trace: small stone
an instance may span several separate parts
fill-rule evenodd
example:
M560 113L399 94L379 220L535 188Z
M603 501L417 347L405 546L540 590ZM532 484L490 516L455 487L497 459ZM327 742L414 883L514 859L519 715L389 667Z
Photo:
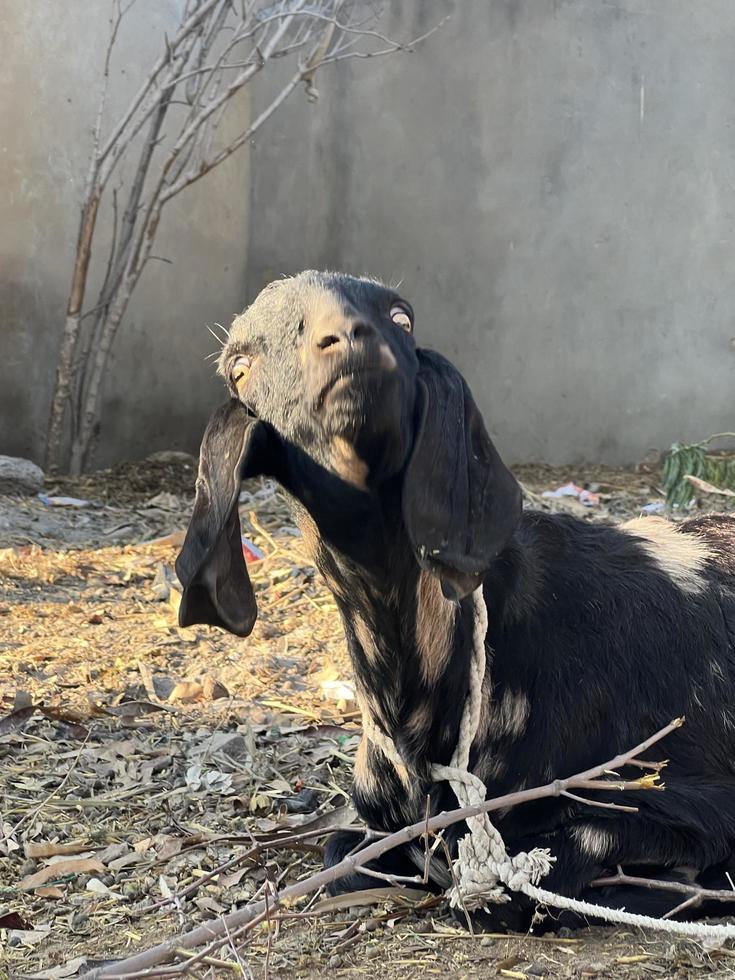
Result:
M244 759L248 757L249 753L247 741L244 736L236 733L219 732L213 735L204 743L207 749L210 754L221 754L226 756L231 759Z
M203 696L208 700L212 700L224 698L228 698L230 695L225 685L211 675L206 675L202 681Z
M606 969L605 963L593 962L594 963L581 964L578 968L578 975L581 977L593 977L603 973Z
M482 946L491 946L495 944L495 940L491 938L486 936L481 939L480 944Z
M168 702L172 702L179 701L183 703L192 702L202 699L202 687L198 682L186 681L180 681L172 689L168 697Z
M32 461L22 458L0 455L0 495L35 496L42 489L44 478L44 472Z
M531 976L539 976L543 977L545 975L547 968L541 963L535 962L524 968L523 972Z
M561 939L568 939L574 937L574 932L568 926L562 926L556 930L556 936Z
M341 956L334 954L329 958L328 965L331 968L338 968L342 966L343 960Z

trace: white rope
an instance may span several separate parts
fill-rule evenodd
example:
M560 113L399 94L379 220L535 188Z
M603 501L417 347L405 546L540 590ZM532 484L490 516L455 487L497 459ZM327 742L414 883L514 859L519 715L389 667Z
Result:
M470 911L511 900L506 889L522 893L536 902L615 923L638 926L700 939L720 941L735 937L735 926L672 921L610 908L556 894L538 887L539 880L550 871L555 859L548 850L538 848L511 856L507 852L502 836L492 823L487 812L466 819L469 831L458 843L458 856L453 866L456 883L447 892L451 905ZM432 765L431 774L434 781L448 781L461 807L478 805L486 800L486 787L480 778L468 771L470 750L477 731L482 707L482 689L486 667L485 642L488 624L487 611L481 585L473 594L473 654L470 666L469 691L461 719L456 747L449 765ZM363 710L363 733L394 765L407 768L392 738L379 729L368 710Z

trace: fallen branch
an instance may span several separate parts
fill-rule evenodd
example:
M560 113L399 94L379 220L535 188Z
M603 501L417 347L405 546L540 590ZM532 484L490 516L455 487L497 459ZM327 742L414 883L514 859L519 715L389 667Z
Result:
M670 918L686 909L697 907L705 901L727 902L735 905L735 888L725 889L708 889L696 883L690 883L655 879L628 875L619 866L616 875L595 879L590 883L590 887L626 886L639 887L651 890L657 890L674 892L688 896L685 900L664 915L664 919Z
M637 757L683 724L684 718L677 718L640 744L602 764L570 777L555 780L542 786L515 792L476 805L443 812L429 819L425 817L413 824L371 842L350 854L337 864L277 892L268 899L249 903L236 911L114 964L95 969L85 974L86 980L108 980L155 975L146 971L171 960L182 950L192 950L209 943L211 947L205 950L203 955L210 955L213 951L272 914L274 908L290 905L296 900L324 888L395 848L408 843L424 834L433 834L477 814L510 808L541 798L558 797L571 790L581 788L603 790L617 789L634 790L649 790L655 787L650 774L638 780L609 782L605 776L625 765L642 763ZM171 971L156 971L155 976L177 973L175 968ZM193 959L183 966L192 966Z
M702 494L709 495L716 495L728 497L735 497L735 491L727 488L721 488L698 477L691 474L685 474L683 478Z

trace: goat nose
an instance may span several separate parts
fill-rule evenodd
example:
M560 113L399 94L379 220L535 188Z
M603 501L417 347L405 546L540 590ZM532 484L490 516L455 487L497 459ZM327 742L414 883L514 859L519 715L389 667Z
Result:
M357 348L370 341L376 332L372 325L361 320L346 321L337 326L333 324L321 330L317 331L314 337L314 345L317 354L330 353L349 348Z

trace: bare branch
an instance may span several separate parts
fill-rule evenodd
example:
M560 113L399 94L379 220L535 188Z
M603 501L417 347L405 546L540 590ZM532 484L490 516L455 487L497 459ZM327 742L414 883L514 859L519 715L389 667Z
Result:
M131 102L129 106L108 138L98 157L100 164L108 156L135 113L143 101L154 82L169 60L168 49L175 50L191 35L220 0L204 0L200 8L191 14L168 45L167 51L160 56Z
M684 901L665 914L663 918L671 918L687 908L695 907L706 901L723 902L735 904L735 891L731 889L708 889L696 883L690 883L655 879L628 875L619 866L616 875L595 879L590 883L590 887L626 886L643 888L648 890L667 891L682 894L688 896Z
M103 62L102 83L79 222L76 251L47 434L47 468L53 472L71 419L71 469L76 471L86 464L98 426L101 389L110 351L144 267L151 258L163 208L169 200L223 162L251 139L303 81L310 98L315 98L314 76L323 66L352 55L376 56L411 48L433 31L406 43L394 41L368 23L379 15L365 0L276 0L265 9L254 0L186 0L177 24L131 100L106 137L102 138L114 52L121 24L136 0L112 0L109 38ZM265 109L222 147L216 140L231 100L274 59L292 57L295 62L303 51L304 60ZM91 309L83 310L97 231L97 215L111 177L125 160L125 197L113 190L113 221L103 281ZM359 41L388 45L384 51L362 52L353 49ZM168 141L163 128L175 117L177 129ZM171 106L189 107L181 116L169 112ZM364 17L349 15L365 11Z
M202 162L196 170L184 175L161 194L161 204L165 203L186 187L223 162L252 137L283 103L303 79L300 71L292 77L266 109L262 112L250 126L212 159Z
M619 810L623 812L637 813L639 808L610 802L606 802L585 798L568 791L565 791L559 794L575 801L588 806Z

